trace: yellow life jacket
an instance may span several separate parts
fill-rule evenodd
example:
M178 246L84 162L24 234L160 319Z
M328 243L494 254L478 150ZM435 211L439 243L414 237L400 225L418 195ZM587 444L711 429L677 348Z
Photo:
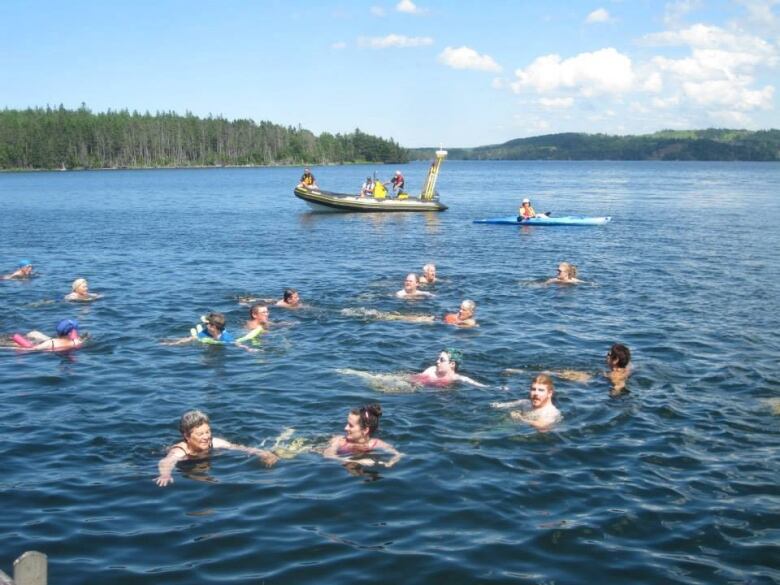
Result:
M373 195L375 199L385 199L387 194L387 190L383 183L376 181L374 186L374 190Z

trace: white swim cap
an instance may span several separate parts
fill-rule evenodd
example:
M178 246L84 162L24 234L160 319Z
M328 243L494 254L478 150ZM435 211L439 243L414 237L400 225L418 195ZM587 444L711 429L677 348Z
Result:
M523 204L528 203L530 204L530 199L526 198L525 197L522 201Z
M402 174L401 173L401 171L400 170L396 170L395 174L398 175Z

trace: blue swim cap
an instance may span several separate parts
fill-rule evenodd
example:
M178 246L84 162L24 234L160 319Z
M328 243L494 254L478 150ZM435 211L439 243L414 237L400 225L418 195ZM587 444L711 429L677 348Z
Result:
M63 319L57 324L56 329L56 333L60 336L64 336L69 334L73 329L78 330L79 324L77 320L73 319Z
M18 268L21 268L32 264L32 262L30 260L26 259L20 259L17 264Z

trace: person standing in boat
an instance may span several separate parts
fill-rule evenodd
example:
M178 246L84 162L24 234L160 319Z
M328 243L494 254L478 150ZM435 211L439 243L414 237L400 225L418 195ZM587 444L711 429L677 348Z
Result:
M393 192L396 197L401 194L404 190L405 182L404 178L400 170L396 170L394 176L389 183L391 183Z
M318 191L319 187L317 186L315 177L314 177L309 168L305 168L299 184L298 186L305 189Z

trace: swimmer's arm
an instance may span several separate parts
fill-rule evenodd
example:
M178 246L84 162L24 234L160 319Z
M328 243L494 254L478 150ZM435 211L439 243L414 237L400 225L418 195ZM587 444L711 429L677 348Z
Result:
M264 464L269 467L274 465L278 461L278 457L269 451L257 448L232 443L224 439L215 436L212 441L213 447L217 449L223 449L239 451L260 457Z
M395 465L402 457L402 453L396 450L393 446L386 442L380 439L376 440L375 448L391 454L392 458L386 462L379 462L379 464L389 468Z
M461 382L467 383L479 388L485 388L488 386L486 385L481 383L466 376L462 375L458 375L458 380Z
M328 445L324 450L323 455L325 458L341 460L344 458L339 457L337 453L339 444L341 437L335 435L330 441Z
M543 372L551 375L566 380L575 382L586 383L592 379L593 375L590 373L584 371L572 370L549 371Z
M512 401L504 402L494 402L489 405L493 408L502 409L509 408L523 404L527 399L520 399Z
M182 338L178 339L166 340L162 340L161 343L163 345L173 346L186 344L192 342L196 340L196 338L192 336Z
M167 455L158 462L159 476L154 480L159 487L163 487L174 482L171 473L178 461L180 461L186 457L184 451L180 448L176 447L169 450Z
M471 328L476 327L478 326L475 320L473 319L467 319L457 324L458 327L467 328Z

